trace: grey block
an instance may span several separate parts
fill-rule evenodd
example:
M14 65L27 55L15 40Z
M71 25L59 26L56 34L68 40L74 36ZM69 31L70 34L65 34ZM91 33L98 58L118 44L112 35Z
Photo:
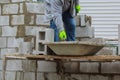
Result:
M35 73L33 72L25 72L24 75L24 79L22 80L35 80Z
M1 16L1 12L2 8L1 10L1 4L0 7L0 14Z
M99 73L99 63L95 62L80 62L80 72L85 73Z
M23 2L27 0L25 0L12 0L12 2Z
M24 25L24 15L12 15L11 25Z
M47 75L47 79L50 80L61 80L61 79L60 75L59 75L55 73L48 73Z
M87 27L76 27L76 37L83 38L93 38L94 37L93 33L94 34L93 30L94 31L93 29L95 29L89 26L85 26Z
M16 36L17 32L17 27L5 26L3 27L2 28L2 36L8 36L6 37L11 36Z
M2 62L3 63L1 59L0 62L1 65L0 66L0 71L2 71L2 64L3 66Z
M104 73L109 73L107 74L114 73L112 74L116 73L119 73L120 75L120 62L116 62L118 61L114 62L107 62L101 63L101 72Z
M77 62L67 62L65 63L64 64L65 72L67 72L78 73L79 72L79 68L77 67L79 67L79 63Z
M6 80L15 80L16 76L16 72L6 72Z
M81 27L85 27L86 25L86 15L80 15L80 19Z
M22 65L23 65L22 68L23 66L23 71L26 72L35 71L37 67L36 61L34 60L23 60Z
M0 3L10 3L10 0L0 0Z
M44 73L43 73L37 73L37 80L45 80L44 74L45 75Z
M37 64L38 62L38 71L41 72L56 72L56 66L57 66L55 62L42 61L38 61Z
M0 71L0 80L2 80L2 71Z
M22 71L23 70L22 65L22 60L8 60L7 65L7 70L10 71Z
M91 75L90 78L90 80L110 80L109 77L100 75Z
M89 75L85 75L79 74L81 75L77 74L71 74L71 77L76 80L89 80Z
M3 14L18 14L18 10L19 8L18 4L6 4L4 5L3 6Z
M1 50L1 57L2 59L4 55L9 54L13 54L17 52L15 48L4 48L2 49Z
M16 72L16 80L23 80L24 78L24 73L22 72Z
M0 38L2 35L2 27L0 27Z
M43 14L45 9L44 3L26 3L27 8L27 12L30 13L38 13Z
M80 15L77 15L75 18L76 22L76 26L80 26Z
M22 13L23 13L24 9L23 6L24 8L23 3L20 3L20 8L19 12ZM18 1L19 0L17 0L17 1Z
M115 75L113 78L113 80L120 80L120 75Z
M5 37L0 37L0 48L5 48L7 44L7 41Z
M9 25L9 16L0 16L0 26L7 25Z

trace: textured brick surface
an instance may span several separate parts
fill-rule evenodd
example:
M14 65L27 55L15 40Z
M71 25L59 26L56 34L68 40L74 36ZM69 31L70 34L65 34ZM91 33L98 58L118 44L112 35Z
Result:
M37 73L37 80L45 80L44 75L44 73Z
M79 75L80 74L76 75L78 74L72 74L71 77L75 80L89 80L89 76L87 75L81 75L83 74Z
M24 7L23 8L23 3L20 3L20 8L19 12L22 13L23 13Z
M16 72L6 72L6 80L15 80L16 74Z
M24 23L24 15L13 15L12 18L11 25L23 25Z
M36 62L35 60L31 61L33 60L25 60L21 63L23 63L23 69L26 73L27 70L27 72L30 71L35 71L36 69L36 65L37 67Z
M23 70L22 65L22 60L9 60L7 64L7 70L12 71L22 71Z
M18 10L19 8L18 4L7 4L3 6L3 14L18 14Z
M38 71L43 72L56 72L56 63L54 62L50 62L46 61L48 62L44 61L38 61Z
M16 80L24 80L24 73L22 72L16 72Z
M25 72L24 75L24 80L35 80L35 73L33 72Z
M114 73L119 73L120 75L120 62L105 62L101 64L101 72L104 73L109 73L107 74Z
M15 38L15 37L9 37L7 43L8 41L7 46L8 47L19 47L19 45L18 40L20 40Z
M0 71L0 80L2 80L2 71Z
M90 78L90 80L110 80L109 77L100 75L91 75Z
M27 12L30 13L42 13L43 15L45 8L43 3L26 3L27 8Z
M0 3L9 3L11 1L9 0L0 0Z
M0 25L3 25L1 26L5 25L9 25L9 16L0 16Z
M85 72L92 73L98 73L99 71L98 72L99 64L96 62L91 62L93 63L89 62L81 62L80 65L80 72L84 72L87 73Z
M120 75L115 75L113 78L113 80L120 80Z
M0 27L0 38L2 35L2 27Z
M6 46L6 38L2 37L0 37L0 48L5 48Z
M1 14L1 4L0 6L0 16Z
M12 2L22 2L27 0L12 0Z
M3 27L2 28L2 36L16 36L17 31L17 27L5 26Z
M48 73L47 75L47 79L50 80L61 80L60 76L55 73Z
M65 71L68 72L72 72L76 73L79 72L79 63L75 62L66 62L65 64L64 62Z
M2 71L2 60L0 60L0 65L1 63L0 67L0 71Z

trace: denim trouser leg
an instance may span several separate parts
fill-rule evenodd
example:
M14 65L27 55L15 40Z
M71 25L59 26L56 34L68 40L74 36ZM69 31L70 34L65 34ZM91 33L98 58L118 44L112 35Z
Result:
M54 29L54 37L55 35L54 40L55 42L59 41L59 35L58 37L59 33L57 29L57 26L55 24L53 20L51 20L50 23L50 28Z
M64 12L63 15L63 20L66 32L67 36L67 41L75 41L75 32L76 24L75 19L71 16L69 12L67 11L68 12Z

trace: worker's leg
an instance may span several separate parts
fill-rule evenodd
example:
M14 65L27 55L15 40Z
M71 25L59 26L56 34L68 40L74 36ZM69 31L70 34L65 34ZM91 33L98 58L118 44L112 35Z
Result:
M55 42L59 41L58 32L57 28L54 21L52 19L50 22L50 28L54 29L54 37L55 35L54 40Z
M75 41L75 32L76 24L75 19L70 15L71 14L67 11L63 13L63 19L65 26L65 28L67 36L67 41Z

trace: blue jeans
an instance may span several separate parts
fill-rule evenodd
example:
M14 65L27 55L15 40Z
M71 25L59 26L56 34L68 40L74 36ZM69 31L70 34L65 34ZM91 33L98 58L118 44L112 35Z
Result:
M75 41L75 32L76 24L75 19L70 15L71 14L67 11L62 14L62 15L64 26L67 36L67 41ZM55 33L54 37L55 35L54 40L55 42L59 41L59 32L56 25L55 24L53 20L51 20L50 23L50 28L54 29L54 35Z

